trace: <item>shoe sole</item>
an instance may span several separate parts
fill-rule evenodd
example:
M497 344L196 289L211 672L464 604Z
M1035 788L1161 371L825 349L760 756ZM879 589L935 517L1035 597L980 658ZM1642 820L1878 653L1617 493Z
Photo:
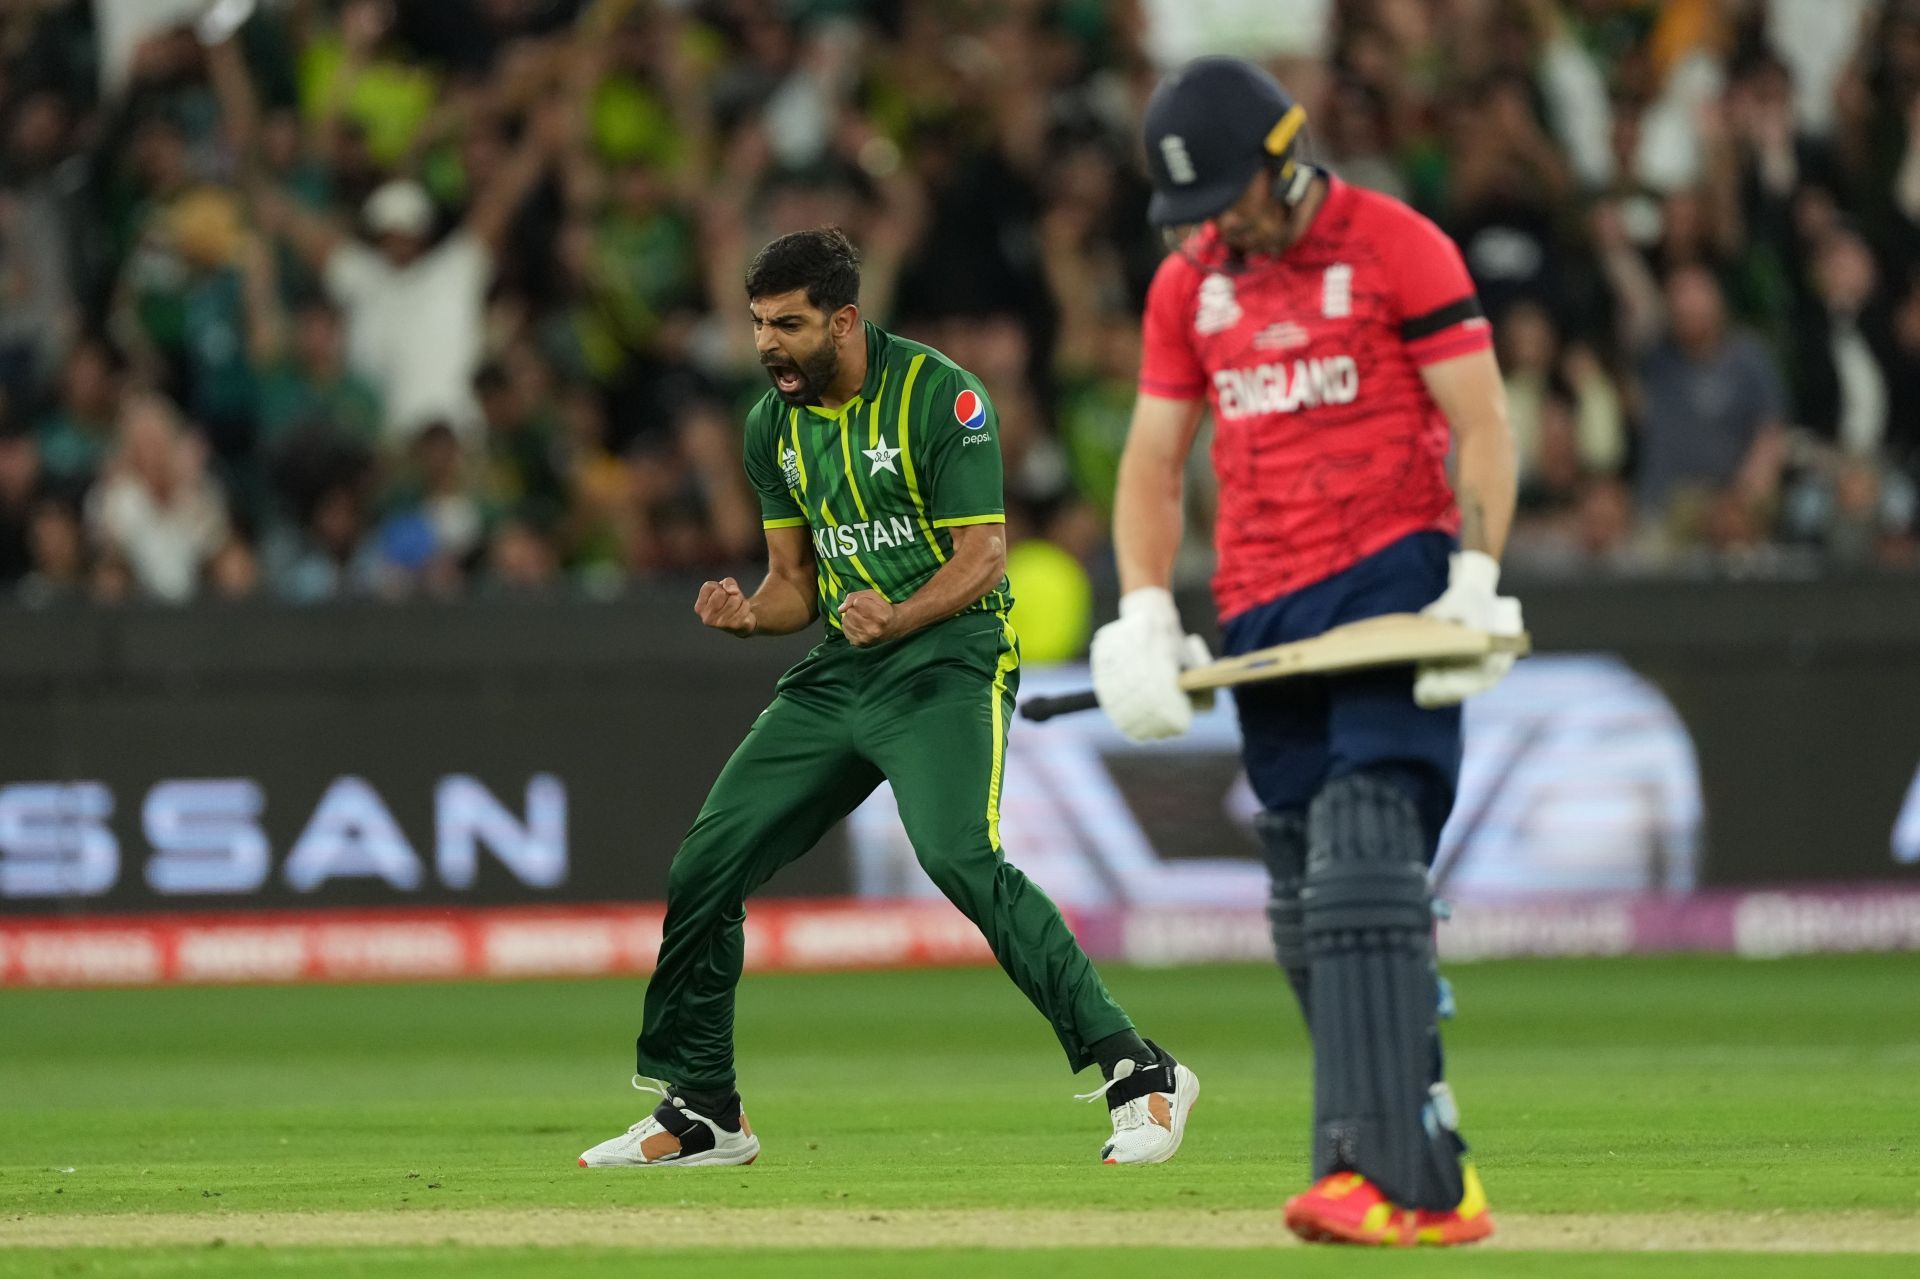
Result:
M675 1159L652 1162L608 1164L589 1164L583 1155L577 1160L578 1166L585 1168L658 1168L714 1166L744 1166L753 1164L762 1152L756 1137L751 1147L751 1153L744 1159L714 1151L705 1152L683 1159Z
M1490 1237L1494 1232L1491 1222L1469 1234L1446 1238L1423 1237L1417 1229L1413 1238L1404 1240L1371 1234L1324 1222L1308 1211L1289 1210L1285 1215L1285 1225L1306 1243L1386 1248L1437 1247L1456 1247L1470 1245Z
M1149 1159L1133 1161L1123 1166L1143 1166L1167 1162L1176 1154L1183 1140L1187 1120L1199 1097L1200 1085L1197 1075L1186 1066L1176 1064L1175 1069L1176 1088L1170 1116L1172 1141L1165 1151ZM1102 1162L1121 1167L1121 1161L1109 1158Z

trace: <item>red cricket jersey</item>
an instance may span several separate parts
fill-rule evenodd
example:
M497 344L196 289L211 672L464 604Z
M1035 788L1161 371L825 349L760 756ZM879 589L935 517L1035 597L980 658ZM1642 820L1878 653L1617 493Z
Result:
M1220 485L1214 594L1223 619L1330 576L1408 534L1428 529L1457 533L1458 513L1445 471L1450 429L1422 382L1418 367L1488 347L1492 338L1457 247L1431 222L1397 200L1329 178L1329 191L1305 237L1277 258L1255 257L1236 264L1209 228L1161 263L1148 294L1140 384L1142 392L1173 399L1209 398L1214 419L1213 461Z

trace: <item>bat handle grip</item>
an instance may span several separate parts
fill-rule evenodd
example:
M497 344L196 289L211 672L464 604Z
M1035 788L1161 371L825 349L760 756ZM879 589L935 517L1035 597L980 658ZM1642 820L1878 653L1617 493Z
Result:
M1091 690L1053 697L1040 696L1029 698L1019 706L1019 712L1026 719L1037 722L1041 722L1058 715L1094 709L1098 707L1097 695Z

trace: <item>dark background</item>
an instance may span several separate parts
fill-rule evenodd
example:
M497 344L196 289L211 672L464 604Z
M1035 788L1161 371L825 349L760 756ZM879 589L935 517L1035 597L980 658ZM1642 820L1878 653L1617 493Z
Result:
M807 639L738 642L697 627L682 589L659 588L610 604L463 603L458 605L342 606L303 612L251 607L9 614L0 659L0 783L88 779L111 786L124 863L116 890L84 901L0 900L0 912L114 910L659 898L666 864L714 775ZM1920 582L1864 579L1801 583L1660 582L1519 589L1542 651L1615 651L1664 690L1688 725L1698 750L1706 803L1706 881L1715 884L1920 877L1890 861L1888 837L1920 754ZM164 778L250 777L262 784L276 874L249 897L154 897L144 885L140 801ZM534 895L483 855L480 881L468 891L442 889L431 875L433 785L448 773L472 773L519 815L530 776L556 774L568 789L570 873L563 887ZM335 880L310 895L286 890L277 869L329 783L349 773L370 780L430 869L419 892L399 893L377 880ZM847 860L837 832L819 851L779 875L767 891L791 895L847 891ZM1204 601L1188 600L1186 616L1207 617Z

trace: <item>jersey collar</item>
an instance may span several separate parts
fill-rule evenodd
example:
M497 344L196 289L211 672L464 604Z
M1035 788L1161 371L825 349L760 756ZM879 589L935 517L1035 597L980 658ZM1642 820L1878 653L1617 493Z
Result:
M1353 188L1330 171L1322 170L1327 186L1327 192L1305 233L1288 251L1308 243L1326 234L1329 228L1345 216L1346 208L1353 195Z
M887 333L871 321L863 320L867 346L867 362L866 375L859 394L861 400L871 402L878 393L890 342Z
M837 409L829 409L816 405L807 405L810 413L829 420L840 420L851 410L871 402L879 391L888 345L888 335L871 321L863 320L867 357L866 376L860 389L855 396Z

